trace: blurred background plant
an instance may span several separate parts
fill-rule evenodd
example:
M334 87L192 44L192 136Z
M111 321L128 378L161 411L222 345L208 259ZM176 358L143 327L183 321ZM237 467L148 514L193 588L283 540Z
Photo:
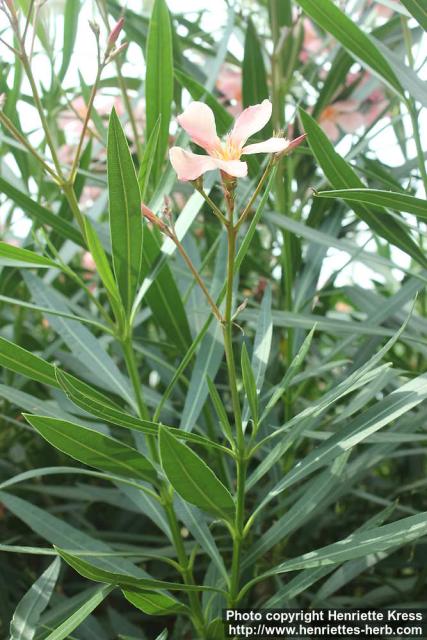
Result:
M204 101L214 110L219 134L224 135L241 109L271 97L274 115L258 139L283 131L291 139L306 131L309 141L283 160L265 197L256 201L238 239L244 245L235 307L246 301L233 335L236 354L247 346L260 408L273 406L260 431L249 471L247 517L270 495L245 542L241 585L290 559L387 522L397 523L387 546L329 567L302 566L294 578L271 573L242 595L241 606L424 606L427 591L425 538L412 543L406 518L419 518L421 536L426 525L425 407L419 404L425 396L426 280L425 233L426 207L426 12L414 0L392 1L269 0L230 2L203 0L144 2L3 0L0 14L1 84L0 235L9 246L31 250L31 256L2 248L0 259L1 462L0 635L6 637L15 610L11 638L115 638L196 637L177 601L138 602L138 610L117 591L95 587L63 564L49 564L51 545L112 555L108 568L133 575L136 562L157 579L177 581L170 527L150 495L115 480L83 474L87 468L51 446L22 418L22 411L71 421L132 444L134 439L111 419L70 402L52 368L30 358L29 352L81 379L128 411L138 409L129 380L129 344L150 417L225 445L216 397L207 380L214 380L229 419L232 415L223 347L218 328L207 323L210 311L191 273L171 243L144 220L142 266L135 285L138 297L132 308L132 339L122 331L124 324L102 256L111 255L107 139L112 108L129 146L142 198L156 214L167 207L175 218L177 235L215 298L225 281L225 233L200 194L188 183L178 182L166 158L168 146L187 143L175 120L191 99ZM177 520L185 552L191 557L196 584L221 585L222 557L229 567L230 541L217 521L179 501ZM197 449L232 493L235 489L234 469L220 449ZM241 208L247 203L265 168L262 156L250 156L248 178L238 182L236 201ZM225 601L207 591L200 597L210 637L222 637L216 621ZM208 173L204 187L215 206L225 209L217 174ZM245 423L254 423L243 374L239 383ZM24 595L39 578L45 598L31 611L37 588ZM125 22L114 44L107 36L123 16ZM300 460L305 476L293 472Z

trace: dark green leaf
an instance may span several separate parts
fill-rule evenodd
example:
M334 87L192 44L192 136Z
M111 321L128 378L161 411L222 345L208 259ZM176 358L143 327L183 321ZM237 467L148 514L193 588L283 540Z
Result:
M234 502L229 492L203 460L186 445L179 442L167 429L161 428L159 440L160 454L162 467L168 479L174 488L181 497L200 508L223 518L229 520L234 512Z
M99 432L76 424L71 422L54 418L24 414L26 419L40 434L46 440L55 447L78 461L98 469L134 479L146 480L150 482L155 481L157 475L153 466L143 455L136 450L114 439Z
M165 0L155 0L151 16L147 41L146 60L146 76L145 93L146 103L147 139L149 139L155 128L160 115L161 119L158 142L153 165L154 182L157 183L168 145L169 129L173 96L173 59L172 55L173 47L169 12Z
M113 108L110 118L108 138L108 175L110 223L113 261L114 270L117 283L125 309L130 313L139 282L142 257L142 227L141 204L138 182L133 162L126 139L117 115Z

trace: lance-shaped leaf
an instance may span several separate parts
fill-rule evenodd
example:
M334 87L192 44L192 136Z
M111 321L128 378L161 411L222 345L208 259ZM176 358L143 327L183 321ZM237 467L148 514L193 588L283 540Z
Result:
M405 518L392 523L371 529L365 532L355 533L340 541L303 555L285 562L255 579L256 583L265 577L282 573L334 564L366 556L372 553L378 553L413 541L427 533L427 512L421 512L416 515Z
M48 605L58 577L60 566L60 562L59 558L55 558L54 560L24 595L18 604L13 616L10 626L10 640L32 640L36 632L41 615Z
M308 142L317 161L334 189L361 189L365 186L351 166L338 154L322 129L308 113L300 110L300 117L308 137ZM423 253L410 236L403 223L389 216L382 207L368 206L362 203L354 203L352 207L356 214L376 233L408 254L423 266L427 267L427 261Z
M19 374L23 375L33 380L56 387L60 386L56 379L54 366L27 350L0 336L0 365Z
M37 254L32 251L20 247L16 247L5 242L0 242L0 265L5 266L23 267L54 268L60 267L52 260L46 257Z
M133 448L99 432L76 424L71 422L54 418L24 414L28 422L39 432L41 436L62 452L83 463L98 469L134 479L146 480L152 483L156 478L156 473L154 467L143 455Z
M187 607L174 598L166 594L148 591L124 589L122 592L125 598L136 607L148 615L169 615L179 613L188 612L188 607Z
M155 129L159 116L161 117L160 127L157 146L155 153L155 159L153 163L153 173L154 181L157 182L168 144L169 126L171 115L171 108L173 97L173 73L172 36L169 11L165 0L155 0L151 16L147 41L146 62L147 73L145 91L146 103L147 139L150 139L152 133Z
M427 201L405 193L401 193L389 191L373 189L354 189L343 189L317 192L316 196L326 198L341 198L346 201L353 202L360 202L366 204L390 208L399 211L411 213L424 220L427 219Z
M186 445L180 442L166 429L162 428L160 432L159 443L161 462L162 467L168 479L179 495L187 501L205 510L229 521L235 509L232 497L229 492L203 460Z
M138 287L141 268L142 252L142 225L140 192L133 162L128 145L117 114L113 108L110 117L107 154L108 166L109 207L113 263L116 280L125 309L129 314Z
M401 0L402 3L425 31L427 31L427 6L424 0Z
M249 19L247 25L244 48L244 55L242 69L242 90L243 106L247 107L251 105L258 104L269 97L266 72L263 57L263 53L255 27L251 19ZM265 137L270 137L272 133L271 123L268 123L259 135L264 139L261 135L265 134Z
M94 581L121 586L129 586L138 589L161 590L166 589L184 591L201 591L208 590L219 591L214 588L163 581L148 577L136 577L129 575L108 571L100 568L93 564L86 561L79 557L57 548L59 554L67 564L77 571L82 576Z

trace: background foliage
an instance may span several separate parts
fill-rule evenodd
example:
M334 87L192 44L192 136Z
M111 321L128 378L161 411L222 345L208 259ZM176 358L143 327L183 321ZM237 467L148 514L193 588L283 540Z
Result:
M426 315L425 192L427 185L422 123L427 103L425 72L427 15L420 3L409 1L266 0L224 3L221 15L216 2L203 2L200 11L176 11L163 0L125 5L112 0L34 3L8 0L2 7L16 7L27 56L22 56L10 24L2 12L1 131L0 365L1 447L0 636L14 638L197 638L188 619L188 607L204 611L207 637L222 637L217 619L226 600L213 589L224 589L230 574L232 545L228 529L219 521L234 509L235 470L227 440L234 423L222 338L201 292L174 244L139 216L141 200L157 213L166 205L176 221L176 233L216 300L225 281L226 235L200 194L187 183L178 183L165 153L172 142L187 144L174 119L191 99L205 101L214 111L220 135L226 133L241 108L272 98L274 118L261 135L284 129L290 139L307 132L307 142L282 161L238 236L236 307L246 300L233 333L246 437L253 435L245 507L250 526L240 566L241 606L424 606L427 593L425 410ZM161 464L175 491L176 529L149 487L156 482L156 466L147 460L147 447L157 447L158 422L180 428L179 441L170 430L161 430ZM194 580L207 590L185 593L177 569L176 535L191 560ZM251 156L248 179L238 181L237 206L244 207L263 173L264 158ZM120 38L130 44L110 61L103 58L109 31L121 15L126 18ZM217 174L205 176L205 190L219 208L225 207ZM192 471L196 487L189 488L176 471L178 462ZM213 513L197 485L204 478L216 506ZM97 26L86 27L88 14L99 24L100 66L96 61ZM217 475L206 479L206 462Z

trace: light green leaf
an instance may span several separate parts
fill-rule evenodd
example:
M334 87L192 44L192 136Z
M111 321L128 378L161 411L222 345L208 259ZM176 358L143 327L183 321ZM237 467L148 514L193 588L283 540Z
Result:
M58 79L61 84L69 67L74 48L75 41L77 33L79 15L81 4L81 0L66 0L64 12L63 42L62 53L62 60L61 67L58 73Z
M160 114L146 144L141 162L140 168L138 174L138 182L140 190L142 203L145 203L147 198L147 194L149 194L149 186L158 143L160 132L161 118L161 114Z
M301 367L310 348L313 336L317 325L314 325L310 332L306 337L303 343L291 363L279 384L275 387L271 396L260 418L260 422L265 419L277 403L282 397L294 377Z
M341 189L339 190L325 191L317 192L316 196L323 198L340 198L346 201L355 202L361 202L370 205L376 205L414 214L421 219L427 219L427 201L407 194L395 192L372 189Z
M258 420L258 406L259 404L256 383L254 373L252 369L250 360L247 351L246 345L243 343L241 355L241 364L243 381L246 397L248 403L252 418L256 426Z
M114 109L111 113L109 125L107 154L109 197L109 209L113 263L116 280L124 306L129 315L139 283L142 257L142 222L140 192L133 162L127 142L118 117Z
M416 515L360 533L356 533L338 542L287 561L263 575L263 577L303 569L335 564L387 550L394 547L409 543L427 534L427 512L422 512Z
M187 612L189 608L174 598L166 594L147 591L141 591L125 589L122 592L126 599L137 608L147 615L168 615Z
M259 104L265 99L269 97L266 72L263 57L263 52L254 24L249 17L247 24L244 48L244 55L242 67L242 92L243 106L247 107L251 105ZM271 137L272 133L271 122L263 130L264 137Z
M25 349L0 336L0 365L17 373L25 376L33 380L59 388L59 385L56 379L54 366Z
M171 108L173 97L173 75L172 36L169 12L165 0L155 0L151 16L147 41L146 60L146 80L145 87L146 109L146 120L147 124L146 135L148 140L156 126L159 116L161 117L159 136L152 171L155 183L157 183L168 145L169 127L171 115Z
M101 604L114 588L114 586L106 585L99 589L91 596L74 612L51 633L43 640L64 640L69 637L72 632L90 615L95 608Z
M135 449L97 431L84 427L71 422L54 418L24 414L25 419L40 433L40 435L56 448L77 460L83 463L101 470L131 478L145 480L152 482L156 480L156 472L151 463L140 453Z
M0 242L0 265L4 266L25 267L48 268L58 268L58 266L53 260L37 254L32 251L20 247L16 247L5 242Z
M35 634L39 621L41 615L49 603L52 594L58 577L60 566L60 562L59 557L55 559L24 595L18 604L10 624L10 640L32 640Z
M180 442L168 431L161 427L160 432L159 443L161 462L162 467L169 481L180 496L195 506L228 520L232 517L235 509L233 500L229 492L203 460L186 445Z

